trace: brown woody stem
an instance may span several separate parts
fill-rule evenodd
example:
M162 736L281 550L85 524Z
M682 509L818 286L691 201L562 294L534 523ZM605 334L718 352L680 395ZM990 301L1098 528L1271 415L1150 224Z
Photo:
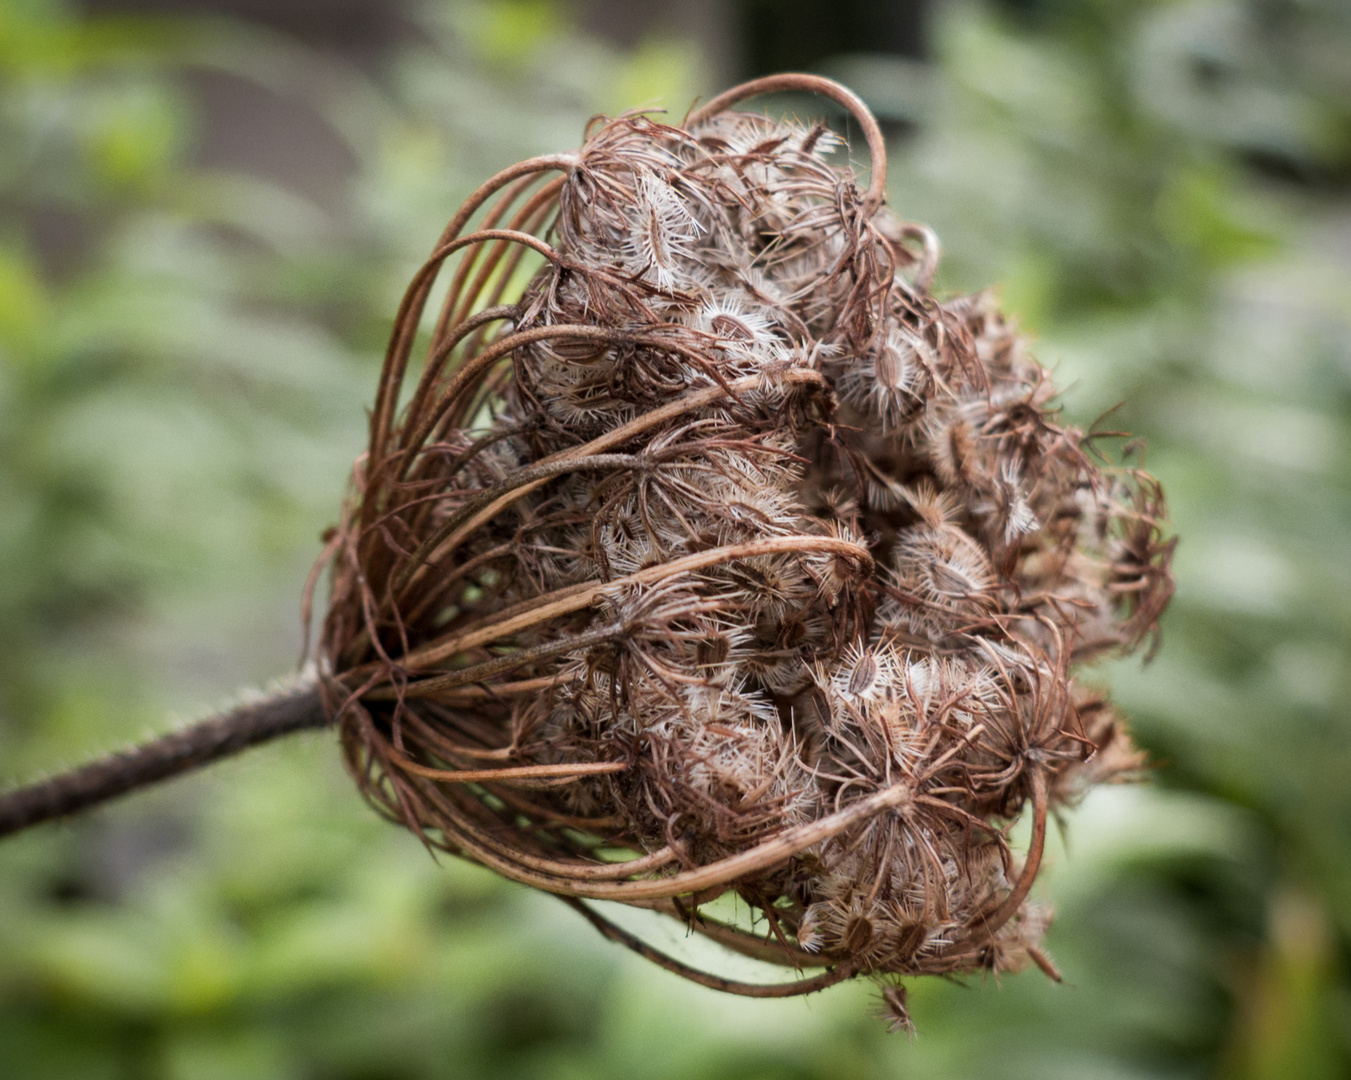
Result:
M75 814L119 796L223 759L255 745L303 730L326 727L329 722L314 684L304 685L237 708L49 778L0 795L0 838L44 822Z

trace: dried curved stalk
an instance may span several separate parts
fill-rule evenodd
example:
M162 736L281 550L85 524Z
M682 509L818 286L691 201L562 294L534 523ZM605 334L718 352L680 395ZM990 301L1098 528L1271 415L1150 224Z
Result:
M844 86L824 77L803 73L785 73L756 79L724 92L689 113L685 121L686 127L694 127L752 97L778 92L808 92L829 98L844 106L862 128L870 155L870 181L865 204L871 212L876 212L885 203L887 160L885 141L876 119L861 98Z

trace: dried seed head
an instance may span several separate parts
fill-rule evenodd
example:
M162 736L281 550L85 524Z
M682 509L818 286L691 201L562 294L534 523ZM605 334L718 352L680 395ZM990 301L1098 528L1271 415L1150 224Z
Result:
M771 991L718 980L644 948L644 954L699 982L758 995L804 992L862 973L881 979L892 1025L910 1027L900 976L1041 965L1046 912L1028 904L1050 810L1142 765L1109 705L1071 682L1076 663L1150 638L1172 590L1160 488L1146 473L1107 466L1088 437L1059 423L1049 380L987 294L943 299L928 291L939 252L932 233L881 210L885 162L878 127L852 93L814 76L781 76L732 91L674 127L637 114L596 123L577 153L531 160L501 173L470 197L411 286L395 328L364 454L333 546L333 589L321 647L328 706L340 725L350 768L373 804L432 844L569 899L600 898L655 905L744 953L826 971ZM873 161L868 189L829 159L839 141L828 131L730 110L745 95L771 89L815 90L846 105L863 128ZM434 277L457 261L418 384L404 392L410 354ZM701 903L732 890L763 914L769 937L693 915ZM1030 806L1033 844L1020 863L1005 841L1007 823ZM590 910L586 916L615 940L633 941ZM599 847L629 851L627 863L598 858Z

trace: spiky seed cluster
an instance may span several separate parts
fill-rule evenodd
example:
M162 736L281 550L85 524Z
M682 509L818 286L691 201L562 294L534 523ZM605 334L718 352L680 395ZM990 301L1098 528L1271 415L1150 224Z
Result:
M806 992L845 978L1050 966L1037 948L1049 914L1028 900L1051 809L1140 764L1108 704L1071 681L1077 663L1147 638L1172 590L1159 487L1147 474L1103 465L1084 433L1057 422L1051 382L986 294L942 300L929 293L938 245L925 227L897 222L881 209L885 159L875 123L852 93L822 79L788 75L738 88L673 127L637 114L597 123L577 154L530 160L495 177L466 203L413 283L399 315L352 500L330 546L334 586L322 647L330 709L340 721L350 765L374 804L433 844L574 901L605 934L702 983L760 996ZM660 956L580 903L588 897L658 908L743 953L826 972L774 987L728 982ZM873 159L869 189L831 161L840 144L831 131L729 110L738 99L769 89L814 89L848 106L863 127ZM406 365L433 280L452 256L457 263L417 386L405 388ZM698 907L729 891L749 902L764 932L715 921ZM1031 805L1032 848L1019 860L1005 831ZM905 1025L904 992L888 983L893 1020Z

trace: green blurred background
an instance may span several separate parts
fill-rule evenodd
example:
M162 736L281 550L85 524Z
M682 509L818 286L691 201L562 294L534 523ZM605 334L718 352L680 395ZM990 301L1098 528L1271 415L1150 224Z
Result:
M892 207L935 226L946 247L941 286L967 290L995 282L1065 389L1067 416L1142 433L1172 502L1179 586L1157 660L1102 669L1158 766L1149 784L1094 793L1060 833L1041 889L1059 910L1048 944L1068 981L913 982L917 1040L887 1035L863 985L791 1002L747 1002L689 986L604 943L565 906L426 851L361 805L327 736L306 735L0 847L0 1080L418 1080L443 1077L810 1078L1351 1077L1351 203L1351 5L1342 0L1013 0L447 1L419 6L364 0L220 0L214 3L0 0L0 784L34 778L215 707L295 668L301 584L360 448L383 340L403 284L463 195L490 172L525 155L574 147L590 114L636 106L684 107L741 77L807 67L850 81L883 117L892 142Z

